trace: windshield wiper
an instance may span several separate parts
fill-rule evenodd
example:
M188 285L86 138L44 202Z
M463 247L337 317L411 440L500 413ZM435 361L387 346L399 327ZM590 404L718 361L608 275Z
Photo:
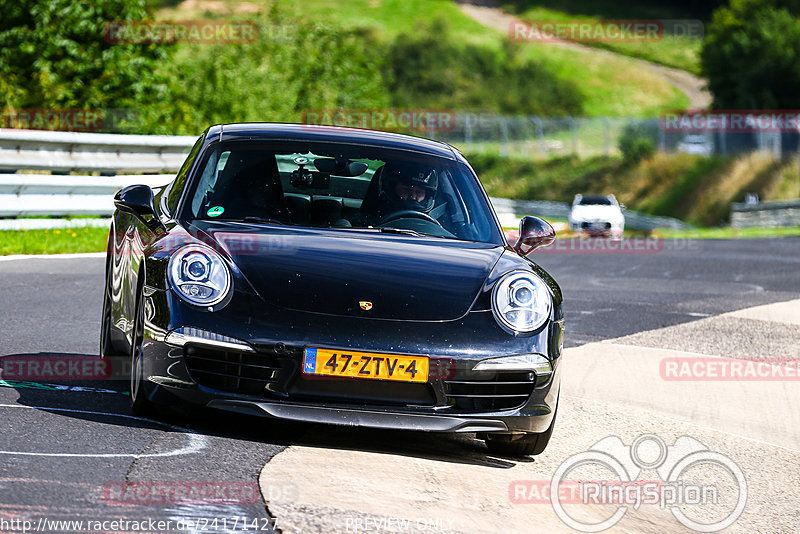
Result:
M444 236L426 233L419 232L414 230L401 228L391 227L378 227L377 229L382 233L387 233L403 235L408 235L420 237L433 237L444 238Z
M259 217L257 216L248 216L243 218L244 222L258 223L275 224L284 224L284 222L276 219Z
M217 219L220 220L225 220L229 221L250 223L263 224L282 224L280 225L289 224L285 222L277 219L254 216L248 216L241 218L229 218Z

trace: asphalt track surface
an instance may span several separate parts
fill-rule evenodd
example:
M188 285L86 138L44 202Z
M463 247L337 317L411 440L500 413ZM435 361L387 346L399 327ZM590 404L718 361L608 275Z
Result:
M225 505L123 502L108 498L108 488L127 482L208 482L224 484L256 484L261 467L291 444L345 449L359 446L343 432L307 425L296 425L227 414L202 413L187 420L175 417L156 422L131 418L122 383L88 382L44 385L4 382L0 396L0 519L99 520L183 520L185 532L226 532L237 517L262 526L270 517L261 499ZM756 305L796 299L799 292L800 238L736 241L667 241L662 249L645 253L571 253L565 250L535 255L536 260L555 276L564 291L568 347L689 322ZM0 355L55 355L94 356L97 350L102 290L103 259L96 258L0 260ZM419 436L392 432L385 452L418 448ZM358 442L370 441L380 450L388 433L360 429ZM291 484L272 488L285 500L292 495ZM297 477L313 477L315 473L301 472ZM207 521L219 519L214 530ZM221 518L228 518L227 528L222 528Z

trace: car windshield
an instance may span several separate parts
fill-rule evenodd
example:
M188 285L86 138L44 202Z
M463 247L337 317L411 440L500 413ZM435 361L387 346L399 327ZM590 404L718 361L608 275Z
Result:
M606 197L582 197L579 203L581 205L613 205L610 199Z
M210 148L200 166L184 208L184 216L193 220L221 220L315 227L365 230L497 243L502 242L495 220L478 183L467 166L457 161L407 151L328 143L288 143L231 141Z

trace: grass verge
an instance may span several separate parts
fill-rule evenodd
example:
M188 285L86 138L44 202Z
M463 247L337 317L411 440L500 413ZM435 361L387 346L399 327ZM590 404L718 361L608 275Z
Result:
M6 230L0 231L0 255L29 254L50 254L100 252L105 251L108 235L108 228L67 228L65 229L24 230Z
M800 227L762 228L741 228L721 227L719 228L695 228L684 230L661 230L657 231L657 236L667 239L743 239L766 238L800 236Z

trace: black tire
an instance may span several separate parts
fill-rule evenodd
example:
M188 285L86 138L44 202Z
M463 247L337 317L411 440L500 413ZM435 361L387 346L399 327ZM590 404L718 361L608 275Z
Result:
M553 432L557 413L557 406L551 423L545 432L528 434L512 440L512 435L496 433L486 435L485 442L490 452L500 456L521 456L538 455L545 451Z
M147 399L147 384L144 378L142 352L144 324L143 304L141 294L136 303L134 326L131 347L131 367L129 384L130 406L134 415L145 417L155 415L156 411L153 403Z
M109 236L109 243L107 249L107 253L105 275L105 286L102 312L99 354L101 358L105 358L119 355L113 346L111 339L111 301L112 297L111 268L111 236Z

